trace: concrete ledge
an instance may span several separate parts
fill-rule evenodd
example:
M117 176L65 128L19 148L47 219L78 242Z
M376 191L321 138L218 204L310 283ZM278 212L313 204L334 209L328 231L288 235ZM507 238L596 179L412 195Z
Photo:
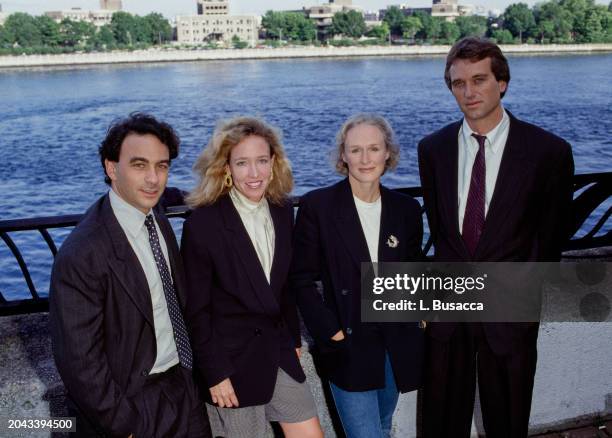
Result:
M446 55L450 49L449 45L432 46L377 46L355 47L302 47L247 49L196 49L192 50L164 49L154 49L129 52L84 53L80 54L43 55L0 56L0 68L17 67L30 67L130 63L173 62L219 60L256 59L324 58L348 57L395 56ZM556 53L579 52L589 53L596 52L612 52L612 44L603 44L533 45L504 45L500 46L505 53Z

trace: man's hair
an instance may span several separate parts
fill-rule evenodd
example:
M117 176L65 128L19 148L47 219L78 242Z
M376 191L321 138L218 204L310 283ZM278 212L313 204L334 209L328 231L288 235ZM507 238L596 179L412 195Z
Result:
M106 136L99 148L99 153L101 161L105 174L105 182L110 185L112 181L106 173L105 160L114 162L118 162L120 157L121 147L126 137L131 134L144 135L148 134L153 135L162 143L168 147L170 160L175 159L178 155L180 141L178 136L174 130L169 124L159 121L151 115L144 113L134 112L125 118L116 120L109 126Z
M448 87L452 92L452 85L450 75L450 69L454 61L458 59L466 59L475 62L480 61L486 58L491 58L491 69L497 81L505 81L508 85L510 81L510 72L508 63L500 48L494 43L487 39L475 37L465 37L454 44L447 56L444 78ZM501 97L505 96L505 91L501 93Z

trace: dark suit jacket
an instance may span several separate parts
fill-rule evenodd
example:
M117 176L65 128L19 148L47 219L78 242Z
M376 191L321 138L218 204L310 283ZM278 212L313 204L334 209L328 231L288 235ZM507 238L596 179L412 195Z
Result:
M275 230L275 249L270 279L268 283L250 238L229 196L224 194L215 204L195 209L184 223L181 246L187 279L187 304L186 319L191 335L196 366L204 380L203 394L210 401L209 389L229 376L241 407L265 404L271 400L279 366L300 383L305 377L295 351L301 343L295 302L287 292L287 279L291 256L291 233L293 222L293 211L290 205L279 206L268 203Z
M84 414L112 435L126 436L132 432L137 436L152 436L153 431L142 424L144 413L139 412L139 395L156 359L156 344L151 297L147 281L139 261L112 210L107 194L92 205L63 244L56 257L51 278L50 300L50 326L55 362L70 397ZM163 214L154 212L168 248L172 274L179 302L184 303L184 279L179 250L171 226Z
M573 192L572 181L574 168L571 147L566 141L536 126L517 119L509 113L510 119L509 132L494 190L481 238L472 258L460 234L458 219L458 133L463 120L455 122L428 136L419 143L419 165L425 206L435 251L434 258L439 261L478 261L497 262L556 261L560 259L561 248L567 236ZM537 324L515 324L491 323L484 326L487 339L493 350L501 354L520 344L525 335L537 336ZM430 324L427 333L441 340L448 340L454 331L456 323Z
M360 302L361 263L371 261L366 241L357 212L349 182L345 179L337 184L310 192L301 198L294 235L294 256L292 270L292 283L297 295L298 305L307 327L314 338L323 360L323 371L333 383L346 390L363 391L384 387L384 350L388 350L398 389L403 392L416 389L421 380L423 336L416 323L404 324L389 323L373 324L361 323ZM421 259L422 223L420 204L413 199L381 186L382 207L378 254L379 262L397 262ZM391 234L397 237L400 244L393 249L385 243ZM346 339L338 342L329 339L342 328ZM316 281L322 281L323 297L317 290Z

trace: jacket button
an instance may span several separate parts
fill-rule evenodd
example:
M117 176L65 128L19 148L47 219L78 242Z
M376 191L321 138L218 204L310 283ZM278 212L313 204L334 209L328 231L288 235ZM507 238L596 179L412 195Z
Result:
M351 335L352 334L352 330L349 326L347 329L346 327L346 333L347 335Z
M254 333L256 336L260 336L262 334L262 330L260 328L256 328L254 329Z
M346 289L342 289L341 291L341 295L345 296L348 295L349 291Z
M145 377L149 375L147 374L149 374L147 370L142 370L141 372L141 376Z

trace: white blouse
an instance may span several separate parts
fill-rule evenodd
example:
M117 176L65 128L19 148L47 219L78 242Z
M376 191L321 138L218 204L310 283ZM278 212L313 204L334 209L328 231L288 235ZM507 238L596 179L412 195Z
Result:
M260 263L269 283L274 253L275 232L267 200L263 197L258 203L253 202L233 187L230 191L230 197L234 206L238 212L242 222L249 236L257 254Z

